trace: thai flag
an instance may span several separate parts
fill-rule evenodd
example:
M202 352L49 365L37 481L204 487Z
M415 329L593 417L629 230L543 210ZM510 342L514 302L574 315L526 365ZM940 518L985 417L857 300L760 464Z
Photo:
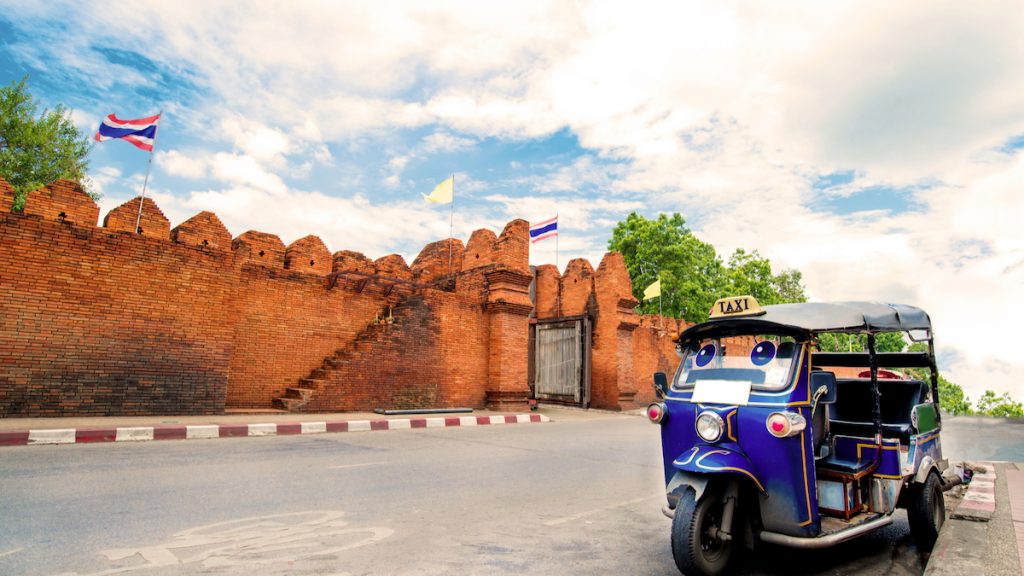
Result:
M557 216L551 219L532 225L529 232L532 244L533 243L549 238L557 236L558 217Z
M95 136L95 141L104 141L114 139L122 139L145 151L152 152L155 137L159 120L161 115L159 114L149 117L131 120L120 120L114 114L110 114L101 124Z

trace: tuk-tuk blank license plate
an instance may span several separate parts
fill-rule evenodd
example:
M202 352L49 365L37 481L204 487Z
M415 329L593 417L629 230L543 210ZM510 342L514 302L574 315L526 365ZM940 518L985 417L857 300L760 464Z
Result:
M735 405L748 405L752 385L751 381L719 380L708 379L704 380L697 380L694 385L694 390L690 402L699 403Z

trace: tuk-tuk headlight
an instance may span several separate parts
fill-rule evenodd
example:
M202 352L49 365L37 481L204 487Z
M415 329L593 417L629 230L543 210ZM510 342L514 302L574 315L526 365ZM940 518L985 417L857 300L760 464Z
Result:
M720 439L724 431L724 422L720 415L714 412L709 411L705 411L697 417L695 425L697 434L707 442L715 442Z

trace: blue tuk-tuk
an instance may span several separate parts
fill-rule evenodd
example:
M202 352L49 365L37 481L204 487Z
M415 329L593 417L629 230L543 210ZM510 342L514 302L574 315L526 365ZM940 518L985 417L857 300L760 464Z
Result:
M654 374L659 400L648 407L648 417L661 427L668 516L672 517L671 542L674 559L682 573L712 575L726 571L733 549L760 541L800 548L824 548L890 524L896 507L906 508L912 534L920 549L931 550L945 517L943 491L958 483L941 475L949 468L941 453L938 378L930 319L924 311L911 306L862 302L785 304L761 307L751 296L716 301L708 320L688 328L678 336L679 367L670 383L664 373ZM865 334L865 352L818 352L818 337L824 333ZM876 353L876 334L899 331L912 341L926 343L925 352ZM927 382L905 376L897 370L926 375Z

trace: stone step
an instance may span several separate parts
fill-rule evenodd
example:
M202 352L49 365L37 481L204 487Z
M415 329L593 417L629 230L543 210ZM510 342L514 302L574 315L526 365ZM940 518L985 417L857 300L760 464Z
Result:
M300 387L309 389L314 390L320 389L325 381L324 379L308 378L304 378L299 380Z
M341 368L351 363L350 357L346 354L344 358L332 357L325 359L324 368L332 369L332 370Z
M308 378L316 380L323 380L329 377L329 371L323 368L318 368L313 370L310 374Z
M292 399L300 399L308 401L314 393L316 391L308 388L296 387L289 387L285 389L285 398Z
M273 399L273 406L276 408L282 409L290 412L295 410L305 404L308 400L296 398L279 397Z

